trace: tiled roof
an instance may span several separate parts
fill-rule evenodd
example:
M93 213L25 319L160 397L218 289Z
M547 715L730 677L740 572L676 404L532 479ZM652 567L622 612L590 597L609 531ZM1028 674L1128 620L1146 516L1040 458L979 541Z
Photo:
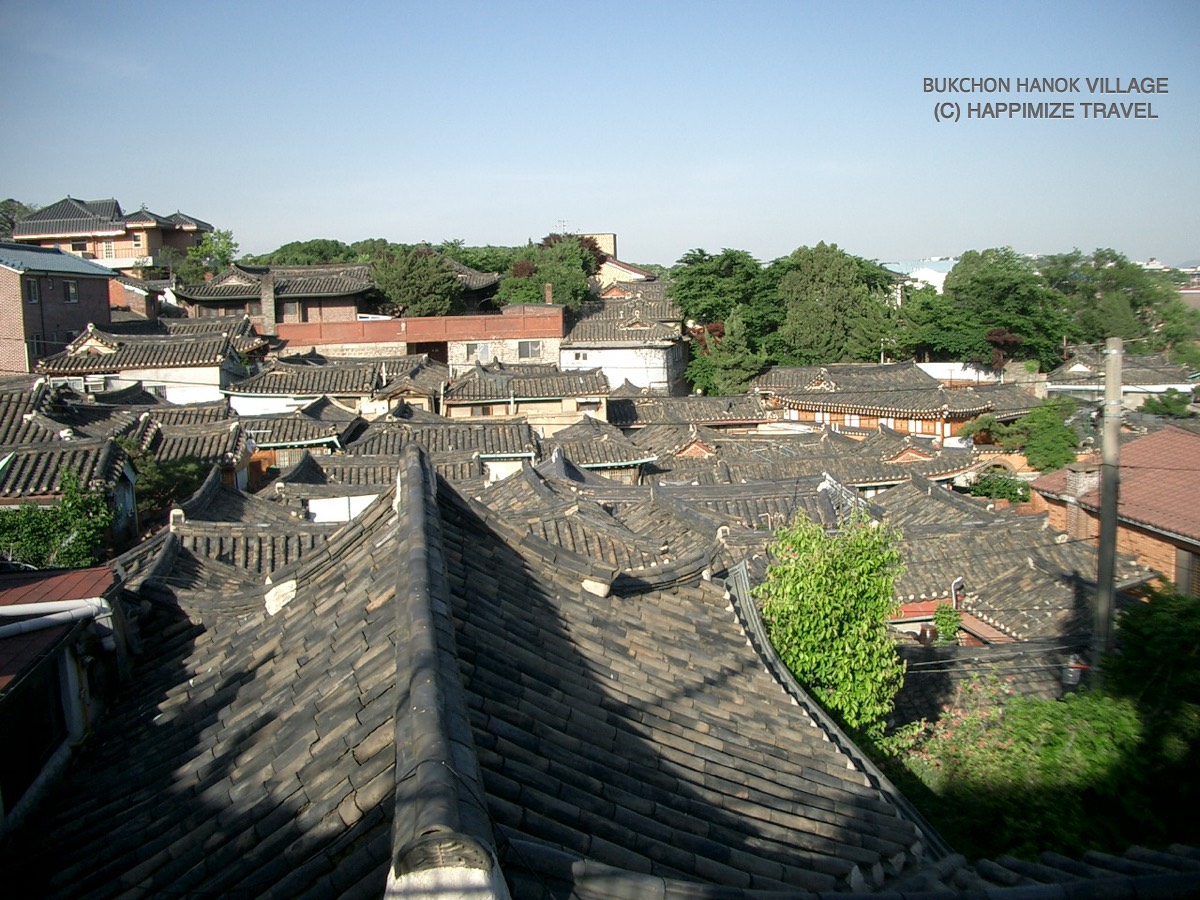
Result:
M54 248L45 248L31 245L7 242L0 242L0 267L6 267L20 273L45 273L67 276L112 278L114 274L112 270L90 261Z
M616 397L610 395L607 405L608 419L612 424L625 428L640 427L657 424L680 425L692 424L705 425L732 424L749 424L768 421L770 417L764 411L758 399L754 396L720 397L697 396L671 397L644 395Z
M26 216L14 223L13 236L26 236L48 234L122 233L124 229L118 222L123 213L118 202L114 199L85 201L68 197Z
M499 272L484 273L469 267L447 256L442 255L443 260L455 274L466 289L472 291L482 290L498 284L501 278Z
M549 399L567 397L588 397L607 396L609 388L607 379L600 368L565 372L552 365L511 365L496 361L485 365L478 363L471 369L449 383L444 394L444 403L464 403L518 399Z
M351 365L297 365L274 360L259 374L241 381L225 392L234 395L294 396L371 396L382 385L381 364L376 362L361 362Z
M789 407L810 410L835 410L872 415L948 413L960 417L978 415L988 410L988 404L970 388L952 389L946 388L911 362L886 364L845 364L797 367L774 367L754 380L754 389Z
M543 449L548 452L558 447L575 465L592 468L625 467L653 461L655 456L632 442L616 427L591 416L584 416L579 423L557 431L552 437L542 441Z
M663 426L652 426L633 433L634 443L656 452L658 459L646 476L658 482L723 484L757 481L785 481L794 477L830 475L839 483L863 487L897 484L913 476L944 479L970 469L977 461L972 449L941 446L879 426L872 435L862 442L826 429L811 433L765 432L737 434L694 426Z
M76 375L119 372L131 369L212 367L221 365L233 359L235 351L229 337L221 334L186 337L117 336L103 332L89 324L88 329L75 338L64 351L42 359L38 364L38 372L61 377Z
M374 288L369 265L357 264L297 266L249 266L235 263L231 268L206 282L178 286L175 293L189 300L203 300L260 299L264 279L269 276L273 283L275 296L280 299L351 295L365 292Z
M1088 868L967 865L921 827L902 798L783 671L763 642L762 625L742 592L703 582L604 598L581 587L597 567L564 549L556 566L546 566L542 541L513 540L514 528L437 481L422 454L411 447L400 460L399 486L329 537L327 546L276 572L266 597L291 599L272 616L249 606L190 620L163 602L155 603L141 635L146 645L128 689L74 758L71 770L22 830L0 848L8 888L24 896L140 895L417 896L444 865L477 872L513 897L740 899L880 891L886 896L952 896L968 884L993 896L1038 897L1029 884L1093 878L1136 897L1139 873L1163 896L1183 896L1195 883L1188 851L1137 855L1137 868L1094 856ZM209 598L257 593L232 565L207 560L198 590ZM155 561L184 577L199 560L168 534ZM1068 896L1060 883L1045 898Z
M973 387L975 394L983 401L989 404L989 413L1002 421L1020 418L1042 403L1039 399L1019 384L980 384Z
M1121 381L1123 386L1176 384L1189 384L1189 375L1193 372L1189 367L1171 362L1162 354L1140 355L1124 354L1121 363ZM1047 382L1053 386L1086 386L1103 389L1105 377L1105 359L1103 354L1089 348L1074 348L1072 358L1047 375Z
M677 322L669 324L658 321L635 301L621 301L617 303L606 303L593 301L588 303L573 317L569 329L562 342L564 346L601 344L638 345L663 345L682 340L682 326Z
M617 281L607 287L604 292L607 300L613 300L617 294L629 301L636 301L644 311L645 315L662 322L675 323L682 321L682 312L676 303L666 296L666 289L670 283L658 280L651 281Z
M58 428L41 413L47 408L50 398L50 390L44 385L31 386L27 380L0 384L0 446L25 444L58 439Z
M86 439L18 446L0 447L0 497L10 502L43 497L55 497L61 493L64 475L74 474L85 489L94 488L112 490L128 463L126 452L112 439Z
M133 213L125 214L115 199L84 201L68 197L24 217L13 225L14 236L23 237L48 235L123 234L127 225L153 225L165 230L189 230L212 231L214 226L178 212L165 218L143 208Z
M324 396L305 406L290 413L265 416L242 417L241 421L249 437L258 447L296 447L321 444L341 448L365 422L356 414L337 405Z
M217 464L230 465L238 464L248 456L245 427L242 422L235 420L208 422L184 425L166 425L151 420L143 443L153 454L157 461L164 462L190 459L209 465Z
M898 598L904 601L949 601L952 582L963 578L964 608L1016 640L1088 636L1097 567L1096 550L1088 544L1048 530L1045 516L1018 516L1008 512L991 510L985 505L919 478L876 495L872 501L885 510L887 519L902 530L905 568L896 585ZM1119 583L1135 583L1152 575L1127 555L1119 556L1117 579Z
M445 453L474 452L493 457L536 457L538 450L537 439L528 423L520 420L508 421L459 423L447 421L443 423L397 421L388 423L373 423L347 448L347 452L357 455L398 454L405 443L415 442L434 455Z

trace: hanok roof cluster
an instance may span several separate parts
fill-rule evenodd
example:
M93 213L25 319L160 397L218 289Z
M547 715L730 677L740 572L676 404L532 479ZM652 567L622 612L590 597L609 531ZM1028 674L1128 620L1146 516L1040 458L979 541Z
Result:
M1122 356L1121 377L1122 385L1130 387L1174 384L1189 385L1192 372L1187 366L1171 362L1164 354L1131 355ZM1084 387L1096 390L1103 390L1105 378L1105 361L1103 353L1089 347L1074 347L1070 359L1046 376L1050 385L1061 387Z
M85 201L69 197L26 216L14 223L13 238L30 240L38 238L81 235L101 237L123 235L134 226L155 227L163 231L210 232L214 229L211 224L180 212L167 216L158 215L144 208L126 214L115 199Z
M141 635L147 646L130 689L33 820L0 850L11 887L40 896L172 892L394 897L451 876L484 896L596 898L658 896L738 898L916 891L947 897L972 888L1000 897L1018 882L1023 896L1063 896L1064 882L1124 877L1168 896L1187 896L1197 867L1187 850L1091 860L1091 866L1005 861L968 865L928 831L890 784L779 668L744 589L670 562L689 553L679 523L698 535L699 508L656 492L650 504L560 462L497 486L489 496L466 498L435 476L424 452L411 444L397 457L398 483L345 527L317 528L265 503L209 483L169 534L119 562L151 612ZM668 518L677 544L659 541Z

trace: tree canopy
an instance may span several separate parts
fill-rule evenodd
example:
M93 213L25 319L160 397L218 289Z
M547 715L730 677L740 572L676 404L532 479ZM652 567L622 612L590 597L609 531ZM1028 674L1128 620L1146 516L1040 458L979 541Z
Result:
M195 246L189 249L185 258L178 269L178 274L183 283L202 281L206 273L216 273L228 267L236 257L239 245L234 239L232 231L219 229L204 234L202 240Z
M4 558L40 568L49 567L74 568L90 566L96 563L108 529L115 520L115 512L108 499L102 492L83 489L76 475L69 473L63 477L61 501L51 507L45 508L33 503L0 509L0 553Z
M501 281L497 297L503 305L544 303L545 284L552 285L553 301L570 309L579 309L589 292L589 276L595 273L599 264L591 248L577 235L557 235L551 234L535 245L531 243L517 252L508 272Z
M376 259L372 268L373 276L377 289L384 299L382 306L389 314L412 316L445 316L455 311L463 292L463 284L443 257L428 247L416 247L399 250Z
M756 591L770 638L776 652L801 684L850 728L878 736L903 682L905 668L886 626L896 606L894 581L903 571L898 532L890 526L871 521L864 516L854 518L833 534L827 534L822 526L802 517L776 533L766 580Z
M11 198L0 201L0 240L11 240L15 222L35 212L40 208L36 205L23 203Z

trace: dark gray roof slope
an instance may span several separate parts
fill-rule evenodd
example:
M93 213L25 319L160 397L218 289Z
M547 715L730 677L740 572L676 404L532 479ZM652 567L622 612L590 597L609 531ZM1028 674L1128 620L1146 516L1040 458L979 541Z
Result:
M89 439L4 447L0 445L0 496L11 501L56 496L62 492L64 475L73 474L84 489L112 489L128 462L127 453L112 439L93 440Z
M754 380L753 389L780 402L799 409L834 409L870 415L927 414L943 411L959 416L977 415L987 411L989 405L970 388L948 389L911 362L888 364L833 364L824 366L774 367Z
M1127 354L1122 357L1121 383L1128 386L1143 385L1188 384L1192 370L1183 365L1173 363L1161 354L1133 355ZM1071 359L1047 375L1048 384L1055 386L1073 386L1103 388L1105 374L1105 362L1103 353L1086 347L1073 348Z
M88 328L73 340L65 350L40 360L37 366L40 372L59 377L88 374L111 373L132 369L212 367L236 361L236 348L228 335L216 334L192 337L174 336L158 337L154 336L114 335L100 330L89 324ZM91 352L94 347L103 348L102 352Z
M361 417L322 396L303 407L288 413L240 418L248 436L259 447L269 448L323 445L342 448L365 423Z
M541 444L546 453L558 447L574 464L587 468L605 468L628 467L651 462L655 459L655 454L638 446L631 441L617 428L592 416L584 416L580 422L556 432L552 437L542 440Z
M188 300L215 300L260 299L264 280L270 278L273 283L275 296L281 299L309 297L354 295L371 290L374 286L369 264L347 264L280 266L255 266L234 263L229 269L206 282L177 286L176 293Z
M444 453L477 452L486 457L521 457L536 458L539 452L537 439L528 423L523 420L465 422L448 420L435 422L398 420L393 422L374 422L346 449L351 454L385 455L398 454L405 443L415 442L436 456Z
M225 392L234 395L298 396L371 396L383 383L380 363L363 361L342 365L321 365L295 364L273 361L265 370L238 383Z
M614 425L624 428L638 428L654 425L746 425L769 421L770 417L763 409L757 397L746 395L734 397L716 397L700 396L670 397L647 395L610 397L607 404L608 420Z
M527 399L531 400L570 397L607 396L609 389L608 380L601 369L563 371L552 365L524 365L506 364L496 361L485 366L477 362L474 367L451 381L445 390L444 402L502 401Z

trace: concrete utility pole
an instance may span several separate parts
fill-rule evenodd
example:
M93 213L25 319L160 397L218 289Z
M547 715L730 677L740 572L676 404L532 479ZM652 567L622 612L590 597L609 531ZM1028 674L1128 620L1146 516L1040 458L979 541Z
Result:
M1119 438L1121 418L1123 342L1121 338L1109 338L1106 343L1105 392L1103 411L1102 455L1100 486L1101 500L1097 579L1097 591L1091 661L1096 683L1102 678L1103 658L1110 651L1115 593L1115 570L1119 475Z

